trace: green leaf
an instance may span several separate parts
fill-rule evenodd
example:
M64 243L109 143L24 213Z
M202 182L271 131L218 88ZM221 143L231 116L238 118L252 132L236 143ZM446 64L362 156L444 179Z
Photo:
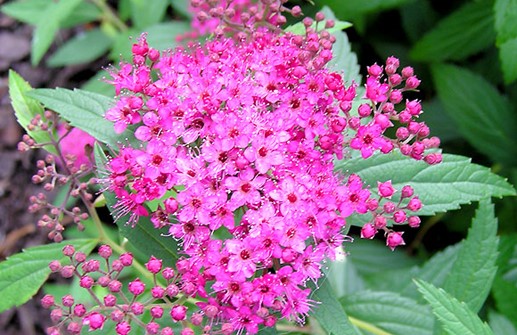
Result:
M49 0L23 0L21 1L13 1L6 4L1 7L1 11L5 14L18 20L22 22L27 23L32 25L36 25L40 21L40 17L41 13L45 11L50 4Z
M147 38L149 46L161 51L163 50L172 49L180 44L174 38L179 35L187 32L191 29L189 23L182 21L172 21L170 22L157 24L146 28ZM128 60L131 58L131 47L135 40L142 32L135 29L130 29L130 30L118 36L115 41L114 45L110 54L110 59L118 61L120 58Z
M364 277L367 276L373 276L381 274L386 271L397 269L406 269L415 265L416 263L415 259L411 258L401 250L397 249L392 252L382 243L375 241L356 239L353 243L345 244L345 248L348 254L347 256L347 260L351 260L359 274Z
M483 78L465 69L450 65L432 65L432 72L439 97L443 103L446 111L455 122L461 134L477 149L495 161L512 165L517 163L517 118L508 100L504 97L489 83Z
M446 332L451 335L493 335L493 333L486 323L483 322L474 312L470 310L466 304L459 301L442 289L420 280L414 280L423 296L431 305L433 312L442 323Z
M461 137L461 136L454 122L449 115L445 111L445 109L439 98L435 97L435 98L422 102L422 107L425 112L419 117L419 121L424 122L430 129L432 136L436 136L440 138L441 143L456 140Z
M106 200L107 205L117 225L122 236L126 238L136 249L148 257L152 255L163 260L164 264L168 266L174 266L178 256L177 254L178 248L177 242L172 237L168 236L167 228L160 229L156 229L148 217L140 217L134 228L129 224L130 214L117 219L116 210L113 208L117 202L115 195L111 192L105 191L103 194ZM96 144L94 148L95 159L99 170L105 170L107 158L99 144Z
M405 32L411 42L414 42L422 36L434 26L438 18L438 13L433 8L430 1L414 1L400 8L401 21Z
M377 181L383 181L392 180L393 188L400 190L404 185L409 184L414 188L416 194L425 206L417 213L421 215L432 215L436 213L459 208L460 204L467 204L488 197L499 197L511 195L515 195L515 189L503 178L490 172L488 168L471 163L470 158L454 155L444 154L442 163L435 165L429 165L422 161L417 161L402 155L398 151L386 155L377 154L366 160L357 158L346 161L341 161L336 164L336 169L349 173L356 173L361 177L366 185L371 185L371 192L376 192ZM399 200L394 197L395 201Z
M105 82L104 79L110 77L109 73L105 70L101 70L86 82L81 86L81 89L87 91L104 95L108 97L112 97L116 95L114 86L110 84Z
M360 334L350 322L347 315L339 302L336 298L335 294L332 289L329 282L324 278L317 289L313 288L313 292L310 298L320 303L313 307L311 314L325 330L328 334L351 335L358 335Z
M418 292L413 282L414 278L424 280L436 286L442 286L450 272L456 259L462 243L457 244L449 247L442 251L437 253L422 265L418 267L414 267L408 270L403 269L399 270L394 270L382 273L382 275L372 276L368 277L368 287L378 290L389 290L400 294L406 297L417 300L420 304L421 295Z
M45 131L39 130L32 131L27 128L33 118L37 115L41 115L43 117L44 110L40 103L27 95L28 92L33 90L29 83L25 81L22 77L13 70L9 70L9 94L14 111L18 122L33 139L38 143L43 143L50 142L51 138L49 133ZM56 154L55 148L51 146L46 146L45 149L51 153Z
M358 292L363 290L365 285L363 280L359 274L352 260L345 256L344 259L330 262L328 271L327 272L327 277L331 284L331 285L335 292L337 297L342 297L346 295Z
M348 295L340 299L341 304L348 315L359 329L369 330L368 327L373 327L392 335L405 335L409 334L428 335L432 335L434 327L434 319L427 306L420 305L415 301L392 292L363 291L358 293Z
M155 0L151 1L143 0L130 0L131 16L134 27L135 26L138 28L143 29L158 23L162 21L165 15L169 2L165 0Z
M386 10L398 7L414 0L370 0L366 1L362 0L349 0L345 1L341 0L315 0L314 2L317 7L321 7L325 5L329 6L338 18L347 20L350 19L354 19L368 13L380 12Z
M49 66L53 67L85 63L95 60L104 54L110 47L113 41L99 29L97 28L78 35L68 41L57 50L49 59L47 63Z
M517 327L517 315L515 312L517 309L517 287L515 284L508 281L497 275L492 286L492 294L494 298L496 307L499 312L503 314L512 322L515 327Z
M82 0L60 0L58 1L52 1L44 11L38 14L39 20L36 25L33 36L32 43L31 61L32 65L37 65L52 43L55 35L59 29L60 23L68 17L76 8L80 4Z
M489 315L489 323L495 335L517 335L517 330L510 321L504 316L500 314L490 310Z
M507 85L511 83L517 79L517 37L516 37L501 44L499 48L500 54L501 66L504 80Z
M112 148L116 148L121 140L132 139L134 136L129 129L121 134L116 134L112 123L104 118L105 112L114 105L114 100L103 95L81 90L71 90L58 88L56 89L38 89L31 91L30 95L38 100L42 103L49 109L53 110L75 127L81 129L103 143L109 144Z
M189 0L171 0L171 4L174 9L183 16L187 18L191 18L192 17L192 13L189 9Z
M494 207L489 200L483 200L479 202L479 207L473 220L466 239L462 246L452 269L444 284L443 288L457 299L466 303L472 311L478 312L482 306L490 291L491 286L497 270L496 262L498 254L497 221L494 212Z
M98 241L94 239L79 239L77 240L70 240L65 242L33 247L27 249L22 252L9 257L8 259L0 263L0 297L0 313L12 307L21 305L29 300L39 289L47 279L51 271L48 267L49 263L54 260L59 260L64 263L67 258L62 255L62 249L66 244L73 244L76 250L89 254L96 245Z
M415 60L433 62L447 60L461 60L486 48L495 42L494 19L492 10L493 0L482 0L484 1L470 2L465 5L438 23L435 28L422 37L414 46L409 55Z
M41 18L42 13L53 3L47 0L20 0L18 1L13 1L6 4L1 7L1 11L5 14L14 18L20 21L34 26L38 24ZM101 12L95 5L89 2L82 1L75 10L66 17L60 24L60 26L66 28L93 21L99 19Z
M360 73L360 65L358 64L357 55L352 50L347 34L344 32L337 32L333 34L336 38L336 40L332 47L333 57L331 61L327 64L327 68L331 71L341 73L346 84L349 85L353 82L359 85L362 81L362 77Z
M517 37L517 0L495 0L494 10L495 18L495 29L497 33L497 44L499 45L509 40Z

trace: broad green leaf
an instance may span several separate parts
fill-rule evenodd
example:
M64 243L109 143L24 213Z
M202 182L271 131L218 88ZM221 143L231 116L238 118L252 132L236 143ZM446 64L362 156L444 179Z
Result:
M31 61L32 65L37 65L52 43L55 35L59 29L60 23L66 19L76 8L80 4L82 0L61 0L49 2L52 3L46 7L44 11L38 14L39 20L36 25L33 36L32 43Z
M438 95L450 117L454 120L461 134L477 149L495 161L512 165L517 163L517 118L508 100L503 96L489 83L483 78L465 69L450 65L432 65L432 72Z
M517 37L517 0L495 0L494 10L495 20L495 29L497 33L497 44L500 45L508 40L513 39Z
M414 1L400 8L401 22L405 32L409 39L413 42L417 40L434 26L438 18L438 14L431 5L430 1L426 0L424 1Z
M345 244L345 249L348 254L347 260L351 260L360 276L373 276L381 274L385 271L397 269L407 269L415 265L416 263L415 259L409 257L402 251L398 249L392 252L383 244L376 241L357 239L353 243Z
M444 154L442 163L435 165L429 165L422 161L416 161L397 152L384 155L377 154L366 160L357 158L346 161L341 161L336 164L336 169L348 173L356 173L361 177L366 185L371 185L371 192L376 192L377 181L384 181L391 180L394 188L399 191L404 185L409 184L414 188L416 194L425 206L417 213L421 215L432 215L436 213L459 208L460 204L467 204L488 197L499 197L511 195L515 195L515 189L503 178L494 174L487 168L476 164L472 164L469 158L455 155ZM394 197L395 201L399 200Z
M309 298L320 303L315 306L313 306L310 315L316 319L320 325L328 334L341 335L359 335L359 333L350 322L347 315L339 302L336 298L335 294L332 289L329 282L324 277L319 284L319 286L316 290L313 286L313 293Z
M473 312L479 311L488 295L494 278L497 271L496 262L498 254L497 221L494 212L494 207L489 200L483 200L479 202L479 207L473 220L466 239L463 243L453 267L443 286L445 290L459 300L465 302Z
M38 130L32 131L27 128L33 118L37 115L41 115L43 116L44 110L40 103L26 94L28 92L33 90L29 83L25 81L22 77L13 70L9 70L9 94L14 111L18 122L33 139L38 143L43 143L50 142L51 138L49 132ZM46 146L45 149L50 152L56 154L55 148L51 146Z
M490 310L489 315L489 324L495 335L517 335L517 328L504 316L500 314Z
M501 65L504 80L506 84L510 84L517 79L517 37L516 37L501 44L499 48Z
M103 32L97 28L78 35L68 41L57 50L49 59L47 63L48 65L53 67L85 63L95 60L104 54L110 47L113 41Z
M172 7L179 13L185 17L187 18L191 18L192 16L192 12L190 12L189 7L189 0L171 0Z
M20 305L28 301L39 289L47 279L51 272L48 266L51 261L58 260L65 262L67 258L62 255L62 249L65 245L70 244L74 245L76 250L89 254L96 245L98 241L94 239L82 239L78 240L71 240L60 243L56 243L28 248L22 252L9 257L8 259L0 263L0 297L0 313L12 307Z
M433 310L433 314L439 319L447 333L451 335L493 335L493 333L486 323L485 323L464 303L459 301L442 289L434 286L424 281L418 280L414 280L423 296L429 303Z
M39 89L31 91L30 95L38 100L46 106L46 108L53 110L75 127L79 128L88 133L98 140L109 145L113 148L117 148L120 141L127 139L131 140L134 136L129 129L121 134L116 134L112 123L104 118L105 112L114 105L114 100L103 95L81 90L71 90L58 88L56 89Z
M493 0L483 0L468 3L441 21L430 31L414 45L410 55L414 60L433 62L447 60L461 60L486 48L495 42L494 22L494 18L492 10Z
M1 11L5 14L25 23L36 26L39 23L41 16L48 6L52 4L49 0L21 0L17 1L12 1L2 6ZM90 22L99 19L101 12L95 5L89 2L82 1L75 10L66 17L59 25L64 28L71 27L84 23Z
M360 67L358 63L357 56L352 50L347 34L344 32L337 32L333 34L336 38L336 40L332 47L333 57L331 61L327 64L327 68L331 71L335 72L342 73L346 85L350 85L354 82L359 85L362 81L362 77L360 73Z
M35 25L39 22L41 13L44 12L49 5L50 4L48 0L23 0L19 1L13 1L6 4L1 7L1 11L5 14L27 24Z
M327 277L337 296L338 297L342 297L346 295L358 292L363 290L365 285L354 264L350 258L344 256L344 258L332 261L328 266Z
M418 267L414 267L408 270L394 270L382 273L382 276L370 276L368 279L368 287L378 290L390 291L398 293L405 297L417 300L420 303L423 299L417 290L412 280L415 278L424 280L438 287L442 286L450 272L457 257L459 251L461 247L461 243L449 247L442 251L437 253L422 265Z
M438 98L432 99L422 103L422 107L425 112L419 117L419 121L423 121L430 129L431 135L439 137L442 143L455 140L461 137L461 136L454 122L451 118L445 111L444 106Z
M144 29L150 26L161 22L165 15L169 2L165 0L156 0L152 1L144 0L130 0L131 12L131 16L133 25L140 29Z
M370 0L366 1L362 0L349 0L345 1L341 0L315 0L314 2L317 7L322 7L324 4L330 7L338 18L347 20L348 19L354 19L363 15L390 9L398 7L414 0Z
M374 327L391 335L405 335L409 334L428 335L433 335L434 319L430 312L429 307L420 305L415 301L392 292L363 291L358 293L347 295L340 300L342 306L355 325L361 330L369 330L368 327Z
M145 29L147 36L147 40L150 46L160 51L174 48L179 45L175 38L179 35L187 32L191 29L189 24L187 22L179 21L169 21L171 22L162 23L151 26ZM117 61L121 58L127 60L131 59L131 46L133 44L143 31L140 31L135 29L131 29L121 34L116 39L114 45L110 54L110 58Z
M499 312L503 314L512 322L515 327L517 327L517 315L515 312L517 309L517 285L506 280L499 276L497 276L494 281L492 288L492 294L494 298L496 307Z
M109 73L105 70L101 70L86 82L81 86L81 89L87 91L104 95L108 97L112 97L116 95L114 86L104 81L104 79L110 77Z
M139 251L147 257L154 256L163 260L164 264L168 266L174 266L175 262L178 258L178 247L177 243L173 238L169 236L166 228L162 229L156 229L148 217L140 217L133 228L129 222L130 215L126 215L117 219L116 210L113 208L117 202L115 195L111 192L105 191L103 193L110 211L115 220L121 234L124 237ZM94 150L96 163L100 170L105 170L107 158L99 144L96 144Z

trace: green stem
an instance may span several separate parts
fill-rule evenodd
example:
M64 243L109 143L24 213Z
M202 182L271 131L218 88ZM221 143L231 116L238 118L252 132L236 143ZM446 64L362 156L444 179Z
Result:
M121 20L113 10L106 2L105 0L91 0L102 12L103 16L107 19L106 20L110 22L121 31L125 31L128 30L128 26Z
M349 319L352 324L359 328L367 331L375 335L393 335L369 323L360 320L350 316L348 316Z

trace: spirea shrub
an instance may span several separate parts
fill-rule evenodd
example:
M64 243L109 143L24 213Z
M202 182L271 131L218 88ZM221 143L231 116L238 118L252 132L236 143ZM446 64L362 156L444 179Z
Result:
M108 136L64 111L60 114L72 124L63 125L56 114L33 106L33 118L20 149L45 147L51 155L38 163L39 172L32 179L51 191L55 186L67 187L66 199L60 206L49 202L44 194L33 196L31 210L49 209L38 224L50 230L49 237L58 243L63 239L64 217L70 217L81 231L88 221L99 231L97 254L93 256L69 243L62 247L62 257L51 262L48 269L64 278L74 278L92 299L86 303L69 294L59 299L47 293L41 300L42 307L49 309L53 326L46 331L50 334L100 332L106 328L119 335L134 333L138 328L146 334L206 334L255 334L284 320L302 324L320 302L312 297L324 273L324 262L341 257L351 237L346 235L352 216L365 219L360 234L364 240L382 236L389 250L405 244L399 225L420 226L419 212L424 205L410 184L395 187L389 178L366 184L359 175L336 169L336 163L397 152L410 159L432 165L442 162L439 141L419 118L423 111L420 101L405 95L418 89L420 81L410 66L402 66L396 57L388 57L384 63L367 66L366 84L344 81L342 72L329 70L335 36L329 31L337 24L320 13L303 19L301 34L281 30L287 12L298 18L301 14L300 7L284 8L284 1L191 1L195 16L192 33L183 35L184 46L162 51L149 47L145 33L132 45L132 59L109 69L110 77L105 80L115 87L116 97L102 111L102 126L108 129ZM178 258L170 259L148 254L144 266L125 247L106 234L95 208L105 200L123 235L139 229L155 238L159 250L161 241L176 241ZM68 99L89 99L89 92L75 91ZM67 201L79 197L85 205L68 208ZM206 33L213 34L201 43L191 39ZM40 101L51 107L54 103L40 94Z

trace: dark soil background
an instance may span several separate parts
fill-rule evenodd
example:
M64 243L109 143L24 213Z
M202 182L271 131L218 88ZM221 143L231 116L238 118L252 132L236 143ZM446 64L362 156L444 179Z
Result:
M77 66L55 69L50 69L43 66L33 67L30 63L30 52L32 27L22 24L0 13L0 261L28 247L48 243L47 232L37 228L37 222L41 214L32 214L27 211L30 196L42 191L41 187L31 183L31 177L36 172L35 161L43 157L45 153L32 151L22 153L17 151L17 144L22 138L23 130L18 124L11 106L8 91L8 75L9 69L15 70L34 87L79 87L80 81L88 79L81 74L88 73L91 65ZM28 335L45 334L44 328L50 324L48 312L39 305L40 292L34 299L18 308L14 308L0 314L0 335Z

